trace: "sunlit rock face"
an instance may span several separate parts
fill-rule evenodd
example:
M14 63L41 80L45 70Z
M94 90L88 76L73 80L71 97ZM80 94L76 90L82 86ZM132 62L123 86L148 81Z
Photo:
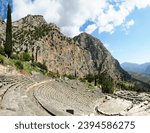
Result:
M129 74L123 70L117 60L113 58L109 51L105 48L102 42L94 37L86 33L82 33L79 35L72 38L67 37L61 33L61 29L52 23L47 23L41 15L29 15L17 21L13 22L13 44L15 52L18 53L22 51L28 51L34 59L34 61L39 62L46 65L49 71L63 75L75 75L79 77L83 77L88 74L97 75L102 75L106 77L106 78L110 78L119 81L123 80L130 79ZM2 30L1 31L3 35L1 40L5 38L5 23L1 22L1 26Z

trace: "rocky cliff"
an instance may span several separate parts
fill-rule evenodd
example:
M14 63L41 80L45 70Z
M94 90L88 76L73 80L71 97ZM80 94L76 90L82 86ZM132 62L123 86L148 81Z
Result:
M101 74L116 80L125 80L130 79L130 75L121 68L117 60L113 58L109 51L104 47L101 41L86 33L82 33L74 38L70 38L63 35L60 30L56 25L52 23L48 24L41 15L37 15L33 16L29 15L13 23L13 37L14 49L16 53L23 51L27 51L31 54L35 61L45 64L48 68L48 70L54 73L58 73L61 75L76 75L80 77L86 76L88 74L92 74L94 75Z
M0 46L2 46L5 40L5 33L6 25L0 18Z
M90 63L91 69L94 70L94 73L99 75L100 74L104 76L109 77L116 80L126 80L130 79L130 75L125 71L121 68L119 62L117 60L113 58L109 51L105 48L101 41L90 35L86 33L81 33L81 34L73 38L77 42L81 49L85 49L83 50L86 51L84 55L85 56L85 60Z

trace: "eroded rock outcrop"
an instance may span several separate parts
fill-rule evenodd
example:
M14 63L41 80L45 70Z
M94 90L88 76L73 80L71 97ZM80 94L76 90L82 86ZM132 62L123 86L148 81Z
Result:
M99 40L90 35L86 33L83 33L78 36L71 38L64 36L60 31L59 27L52 23L48 24L43 18L42 16L36 15L37 16L28 15L28 16L17 21L13 23L13 34L14 48L18 53L22 51L27 51L31 54L35 61L45 64L48 68L48 70L54 73L58 73L61 75L76 75L80 77L86 76L87 74L91 74L95 75L100 74L106 75L106 76L116 80L130 79L129 74L122 69L119 64L117 60L115 60L112 56Z
M0 46L3 46L5 39L5 35L6 25L0 18Z

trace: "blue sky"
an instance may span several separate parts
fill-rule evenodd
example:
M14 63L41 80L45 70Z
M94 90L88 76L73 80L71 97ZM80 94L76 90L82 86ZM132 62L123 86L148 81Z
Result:
M12 0L0 0L0 14L3 19L7 18L6 17L6 13L8 2L9 2L12 7Z
M125 31L123 25L120 26L116 28L113 34L106 32L99 34L97 30L91 34L93 35L100 39L103 43L105 43L108 48L114 57L118 59L121 62L119 63L128 62L139 63L150 62L150 7L148 7L143 9L137 10L137 9L132 12L127 18L127 19L131 19L131 17L134 21L134 25L127 29Z
M43 15L47 22L53 22L57 24L61 29L64 34L70 36L74 36L82 32L87 32L91 34L101 40L115 58L119 60L120 63L127 62L139 63L150 62L150 56L149 52L150 48L150 36L149 38L150 32L150 0L69 0L66 4L66 0L43 0L45 1L37 0L10 0L10 2L13 2L13 10L12 15L13 21L17 20L29 14L34 14ZM6 11L5 13L6 8L3 8L7 5L7 0L0 0L0 12L5 19ZM1 5L3 1L3 6Z

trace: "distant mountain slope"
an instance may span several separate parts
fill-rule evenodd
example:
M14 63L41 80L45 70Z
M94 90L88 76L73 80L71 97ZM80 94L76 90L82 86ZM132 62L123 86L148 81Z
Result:
M150 84L150 63L139 64L131 63L122 63L121 65L124 70L128 71L131 76L136 79L140 80L149 84Z
M130 75L134 78L144 82L150 84L150 74L146 74L134 72L129 72Z
M123 69L125 69L127 71L141 73L150 74L150 63L139 64L131 63L122 63L121 65Z
M145 68L145 73L150 74L150 64L149 66L147 66L146 70Z

